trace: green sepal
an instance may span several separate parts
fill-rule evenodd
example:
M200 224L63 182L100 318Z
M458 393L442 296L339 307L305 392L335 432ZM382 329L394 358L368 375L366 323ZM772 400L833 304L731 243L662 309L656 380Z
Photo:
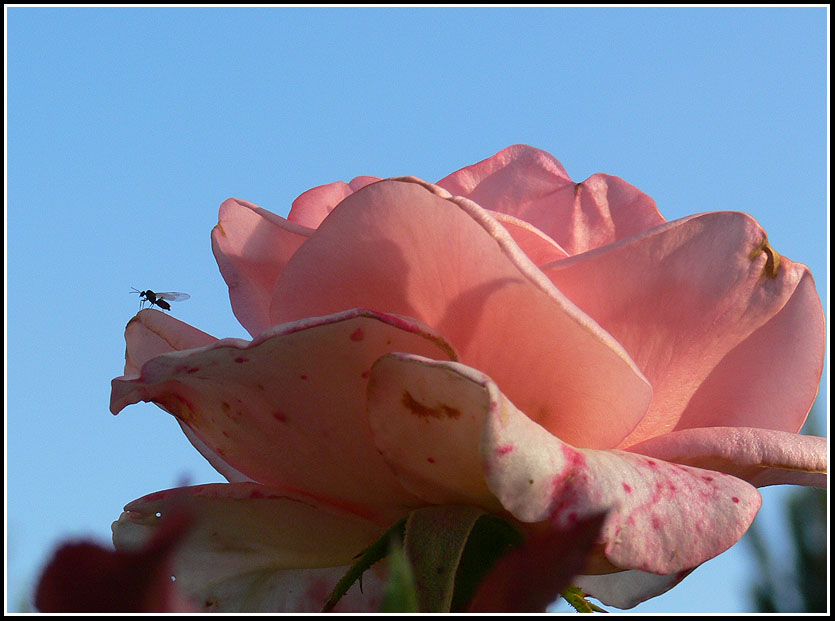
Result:
M413 613L419 611L416 587L411 565L408 561L402 547L402 541L397 537L389 537L389 551L387 564L389 573L387 582L383 589L381 613Z
M449 612L453 599L455 580L461 557L474 524L486 512L478 507L461 505L437 505L418 509L409 515L405 524L404 549L414 575L420 612Z

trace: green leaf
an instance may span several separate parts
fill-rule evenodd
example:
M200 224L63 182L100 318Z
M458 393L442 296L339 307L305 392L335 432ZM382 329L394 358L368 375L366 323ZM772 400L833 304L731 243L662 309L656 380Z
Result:
M386 556L389 551L391 540L395 540L398 545L402 542L406 517L391 527L384 535L357 556L358 560L338 583L331 594L325 602L321 612L330 612L355 581L360 580L361 587L361 577L364 571Z

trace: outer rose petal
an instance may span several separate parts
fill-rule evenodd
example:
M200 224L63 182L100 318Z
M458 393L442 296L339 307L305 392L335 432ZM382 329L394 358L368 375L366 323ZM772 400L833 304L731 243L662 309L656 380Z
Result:
M205 346L216 342L218 339L153 308L139 311L128 323L125 329L126 351L125 376L138 375L143 364L152 358L163 353Z
M115 379L120 382L138 377L142 366L149 360L161 354L206 346L215 343L219 340L160 311L149 309L140 311L127 325L125 330L126 350L125 376ZM231 466L194 434L189 428L178 421L184 433L192 444L216 470L232 482L251 480Z
M349 195L367 185L381 179L379 177L367 176L360 176L353 179L347 184L340 181L316 187L309 190L300 195L294 202L288 215L288 220L312 229L317 228L334 207Z
M252 479L277 488L301 491L388 524L398 518L406 508L419 504L416 498L402 489L374 447L365 414L365 393L369 368L378 357L393 350L412 351L440 358L454 357L454 352L426 327L410 319L356 309L342 313L273 327L251 343L230 339L202 348L159 356L144 365L140 379L114 379L110 404L113 412L140 400L156 402L191 428L200 439L229 464Z
M724 425L768 428L796 432L803 423L817 392L825 345L823 313L807 267L777 256L765 243L765 233L749 215L735 212L714 212L681 219L599 250L553 263L542 268L558 288L625 346L654 388L653 404L641 423L620 446L626 446L675 429Z
M571 181L562 165L548 153L526 145L514 145L485 160L457 171L436 183L451 193L471 199L485 208L509 214L531 223L552 238L570 254L576 254L611 243L661 224L665 221L649 196L619 178L608 175L596 174L578 185Z
M596 451L573 448L547 432L520 412L505 398L488 412L482 446L488 485L506 508L522 521L537 521L548 518L560 523L568 523L608 508L612 509L603 530L606 560L617 567L661 574L671 574L692 568L728 549L745 533L759 508L762 500L756 489L733 476L653 459L617 450Z
M581 450L564 443L519 411L488 376L459 363L434 361L396 354L381 359L375 366L369 388L369 418L381 451L405 485L425 498L445 502L467 502L489 507L479 481L463 486L461 480L478 480L476 472L481 466L489 490L518 521L529 523L551 520L559 528L611 509L603 530L606 562L591 562L586 573L623 568L666 574L687 570L723 552L740 538L755 516L762 500L754 487L731 475L666 462L618 450ZM450 494L460 489L469 496L459 497ZM435 458L435 463L427 463L426 455Z
M218 223L212 231L212 248L221 273L229 288L230 298L235 316L253 337L269 326L269 307L273 288L278 275L294 252L313 233L310 229L276 215L249 202L237 199L229 199L220 206Z
M129 503L119 520L113 524L113 538L117 549L134 549L155 531L159 520L155 515L185 508L196 518L194 526L177 554L173 570L178 588L189 595L207 611L235 612L317 612L340 577L341 566L350 564L355 555L381 536L385 528L333 507L250 483L236 484L214 484L180 488L154 493ZM376 610L380 592L379 583L369 571L370 584L363 580L364 595L350 592L338 610Z
M582 575L575 577L573 583L587 594L597 599L606 605L624 609L632 608L642 602L662 594L674 587L693 570L686 570L670 575L660 575L634 570L629 570L602 575Z
M697 429L687 429L658 436L629 447L628 451L660 458L664 460L728 473L743 479L758 487L777 484L796 484L825 488L827 480L827 439L822 437L804 436L786 432L761 429L733 427L713 427Z
M437 329L460 353L462 362L488 373L519 406L565 440L590 448L613 446L629 433L646 411L652 390L618 343L583 314L548 281L494 218L469 200L447 198L444 191L414 179L380 181L346 198L296 253L281 274L274 295L272 322L279 323L359 306L414 317Z

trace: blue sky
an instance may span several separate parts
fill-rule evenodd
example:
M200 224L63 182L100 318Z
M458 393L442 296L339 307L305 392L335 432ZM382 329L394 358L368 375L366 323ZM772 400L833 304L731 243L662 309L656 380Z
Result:
M776 251L810 266L828 313L828 227L827 8L522 8L41 8L7 7L6 212L6 514L7 610L18 611L52 546L64 537L90 536L109 543L111 523L130 499L184 482L202 483L222 480L191 447L172 418L150 404L133 405L114 418L108 411L110 379L121 374L124 361L123 327L139 307L129 288L188 291L192 298L175 306L175 316L216 336L248 337L231 312L226 288L211 254L209 236L223 199L241 197L285 216L294 197L313 186L366 174L383 177L412 174L433 181L515 143L529 143L558 157L576 182L598 171L620 176L652 196L668 220L705 210L749 211L764 226ZM745 541L697 570L672 592L638 607L635 612L742 612L752 610L747 588L757 571ZM773 542L781 540L783 489L767 488L759 522ZM827 427L825 385L814 413L819 430Z

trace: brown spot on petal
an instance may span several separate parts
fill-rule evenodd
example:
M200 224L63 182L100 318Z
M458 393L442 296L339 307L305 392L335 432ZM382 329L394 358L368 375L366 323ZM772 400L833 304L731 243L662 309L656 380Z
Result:
M422 418L457 418L462 414L459 410L450 406L443 404L436 407L429 407L417 401L408 391L404 391L401 401L403 405L415 415Z
M773 279L776 278L781 262L781 257L769 244L767 237L764 237L762 241L749 253L749 259L753 261L764 252L767 254L766 262L763 268L762 275Z

